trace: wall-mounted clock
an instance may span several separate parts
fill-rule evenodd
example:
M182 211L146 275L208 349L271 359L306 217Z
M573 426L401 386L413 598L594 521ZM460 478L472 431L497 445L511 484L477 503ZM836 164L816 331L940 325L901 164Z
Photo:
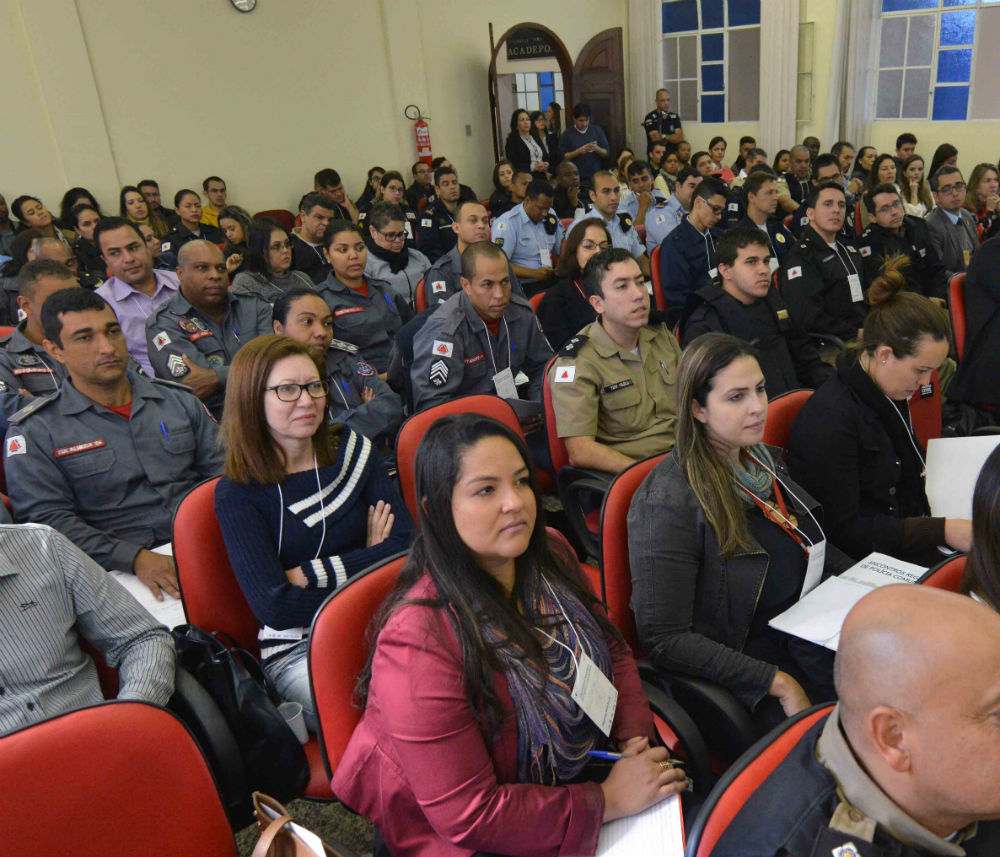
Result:
M230 0L230 1L234 8L243 13L248 13L254 10L257 4L257 0Z

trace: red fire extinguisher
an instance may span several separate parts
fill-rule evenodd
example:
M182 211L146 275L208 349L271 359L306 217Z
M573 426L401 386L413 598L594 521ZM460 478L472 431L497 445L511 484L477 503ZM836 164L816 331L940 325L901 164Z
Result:
M407 105L404 112L407 118L414 119L414 130L416 142L417 158L428 165L432 164L433 156L428 124L416 105Z

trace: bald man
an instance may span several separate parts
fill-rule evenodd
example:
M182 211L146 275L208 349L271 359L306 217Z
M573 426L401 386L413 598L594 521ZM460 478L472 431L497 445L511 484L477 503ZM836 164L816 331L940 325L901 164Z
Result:
M713 857L764 857L768 855L843 857L946 855L976 857L1000 854L1000 667L1000 614L964 596L922 586L896 585L875 590L856 605L844 623L834 672L840 703L809 730L744 805L712 851Z

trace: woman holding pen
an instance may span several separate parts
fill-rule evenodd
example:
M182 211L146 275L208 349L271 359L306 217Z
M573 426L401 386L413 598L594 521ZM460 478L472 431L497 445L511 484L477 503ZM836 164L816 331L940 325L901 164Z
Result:
M333 790L346 805L372 819L388 853L397 857L467 855L476 852L510 855L594 855L602 822L637 813L685 788L684 774L671 766L665 749L649 746L654 727L633 659L582 580L578 563L566 547L546 534L533 470L522 438L493 419L469 414L438 419L421 442L415 463L420 525L414 548L394 590L372 625L378 641L359 685L366 709L334 776ZM623 754L600 784L587 780L592 750L618 750ZM617 690L617 704L607 704Z

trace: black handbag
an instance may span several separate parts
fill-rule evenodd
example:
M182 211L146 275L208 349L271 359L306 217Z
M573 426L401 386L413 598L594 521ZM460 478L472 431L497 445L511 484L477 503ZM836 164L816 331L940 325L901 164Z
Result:
M186 668L215 700L233 733L242 757L250 790L264 791L280 801L289 800L301 794L310 779L309 763L301 744L278 710L281 699L257 661L248 651L232 644L226 645L220 637L227 636L219 632L209 633L195 625L179 625L172 631L179 663Z

